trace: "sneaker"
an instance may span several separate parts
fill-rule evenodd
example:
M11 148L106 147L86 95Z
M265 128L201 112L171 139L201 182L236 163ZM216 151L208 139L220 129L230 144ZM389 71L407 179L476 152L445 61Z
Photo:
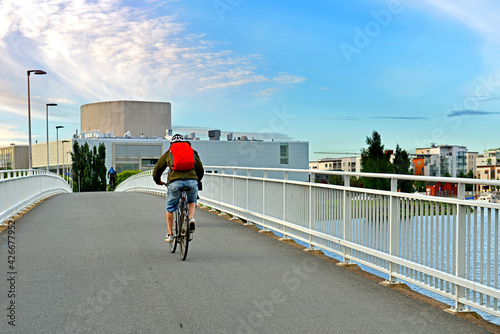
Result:
M189 223L189 225L190 233L194 233L195 231L195 220L194 218L190 218Z
M169 243L173 242L174 238L174 236L172 235L168 235L164 238L165 242Z

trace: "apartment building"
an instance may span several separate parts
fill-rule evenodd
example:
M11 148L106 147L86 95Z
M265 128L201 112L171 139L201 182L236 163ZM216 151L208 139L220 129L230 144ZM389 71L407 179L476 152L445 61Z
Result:
M416 175L435 176L445 176L447 172L453 177L457 177L461 172L467 174L468 170L467 151L466 147L453 145L431 145L431 147L425 148L417 148L415 157L413 160L414 169Z
M309 161L309 169L321 171L333 171L356 172L361 172L361 157L345 157L341 158L326 158L316 161Z
M475 175L477 179L492 180L500 180L500 148L485 151L483 155L476 157L476 173ZM481 186L480 189L482 191L487 191L491 190L489 186Z

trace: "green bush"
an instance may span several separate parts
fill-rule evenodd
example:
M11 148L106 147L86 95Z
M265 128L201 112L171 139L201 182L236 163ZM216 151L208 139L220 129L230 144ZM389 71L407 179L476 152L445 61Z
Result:
M117 175L116 182L116 186L115 187L128 178L134 175L143 172L139 170L135 171L126 170L118 174Z

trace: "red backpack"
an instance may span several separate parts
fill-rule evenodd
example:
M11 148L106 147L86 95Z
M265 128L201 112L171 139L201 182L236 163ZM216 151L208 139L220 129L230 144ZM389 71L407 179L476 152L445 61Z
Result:
M171 168L175 171L185 171L190 170L194 168L195 162L194 152L189 143L185 142L178 142L172 144L169 149L172 164Z

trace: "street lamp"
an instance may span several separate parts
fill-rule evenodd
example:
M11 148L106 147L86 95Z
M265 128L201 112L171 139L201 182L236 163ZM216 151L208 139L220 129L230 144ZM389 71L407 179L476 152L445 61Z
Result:
M58 129L60 128L64 128L64 126L56 126L56 142L57 160L57 173L59 176L59 160L58 139ZM64 144L63 146L63 155L64 155ZM63 175L64 173L64 166L63 168ZM63 160L64 160L64 156L63 156Z
M48 107L51 106L57 106L57 104L53 103L49 103L47 104L46 105L46 133L47 139L46 137L47 149L47 171L49 171L49 140L48 123Z
M30 79L30 74L33 73L37 75L42 75L47 74L45 71L41 70L28 70L27 72L28 86L28 115L29 135L29 169L33 169L32 162L32 150L31 129L31 117L30 98L30 84L29 77Z
M64 160L65 152L64 147L64 143L68 143L70 141L68 140L64 140L62 141L63 149L63 169L62 167L63 173L63 179L64 177L64 167L65 165ZM69 159L68 162L69 164Z

